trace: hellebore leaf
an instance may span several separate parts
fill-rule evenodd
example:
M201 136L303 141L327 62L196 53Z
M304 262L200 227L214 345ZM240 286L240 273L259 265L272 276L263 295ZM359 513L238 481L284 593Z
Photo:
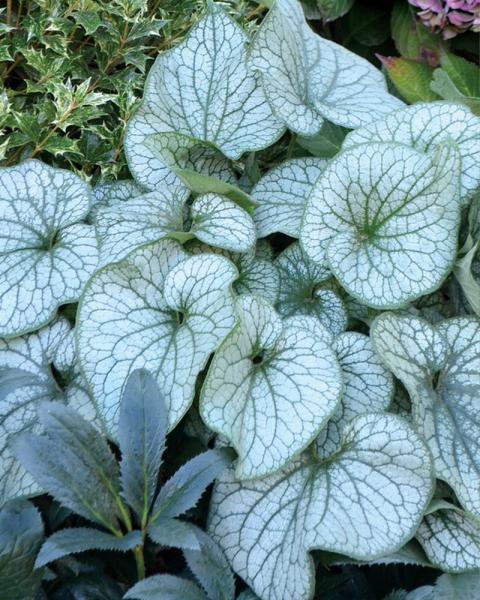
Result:
M214 356L201 392L200 413L207 426L228 438L239 455L235 475L242 479L264 476L280 469L312 442L338 405L343 387L341 372L335 356L328 343L315 337L303 328L284 325L271 306L260 297L246 296L239 298L237 304L239 323L224 341Z

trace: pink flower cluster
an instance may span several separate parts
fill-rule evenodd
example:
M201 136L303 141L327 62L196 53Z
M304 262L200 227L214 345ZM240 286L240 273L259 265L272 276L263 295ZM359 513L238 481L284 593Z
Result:
M441 32L445 40L454 37L458 34L470 30L476 32L480 32L480 0L409 0L409 3L414 6L420 8L418 15L422 22L430 29L436 32Z

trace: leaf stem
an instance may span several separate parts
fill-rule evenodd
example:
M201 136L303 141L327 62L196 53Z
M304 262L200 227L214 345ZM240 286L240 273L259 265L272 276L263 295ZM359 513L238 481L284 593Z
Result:
M145 569L145 564L143 551L144 545L142 542L142 545L134 549L133 551L135 558L137 573L137 577L138 581L145 579L146 572Z

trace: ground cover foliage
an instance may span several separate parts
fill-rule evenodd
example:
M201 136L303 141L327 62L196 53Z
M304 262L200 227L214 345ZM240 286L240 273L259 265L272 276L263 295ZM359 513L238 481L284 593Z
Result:
M440 22L436 3L305 0L172 2L134 0L51 2L9 1L1 14L0 211L0 583L3 600L186 600L343 600L476 600L480 586L480 249L480 100L476 3L439 3L449 17Z

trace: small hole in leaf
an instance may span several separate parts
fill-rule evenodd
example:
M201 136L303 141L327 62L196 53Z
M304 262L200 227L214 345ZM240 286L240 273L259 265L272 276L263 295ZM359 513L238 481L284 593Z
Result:
M256 355L251 359L253 364L256 365L260 365L263 361L264 357L263 353L260 353Z
M179 325L183 324L184 320L185 320L185 316L183 312L178 312L177 315L177 321Z
M53 363L50 366L50 371L56 387L60 392L64 392L67 387L69 383L68 379L62 372L57 369Z

